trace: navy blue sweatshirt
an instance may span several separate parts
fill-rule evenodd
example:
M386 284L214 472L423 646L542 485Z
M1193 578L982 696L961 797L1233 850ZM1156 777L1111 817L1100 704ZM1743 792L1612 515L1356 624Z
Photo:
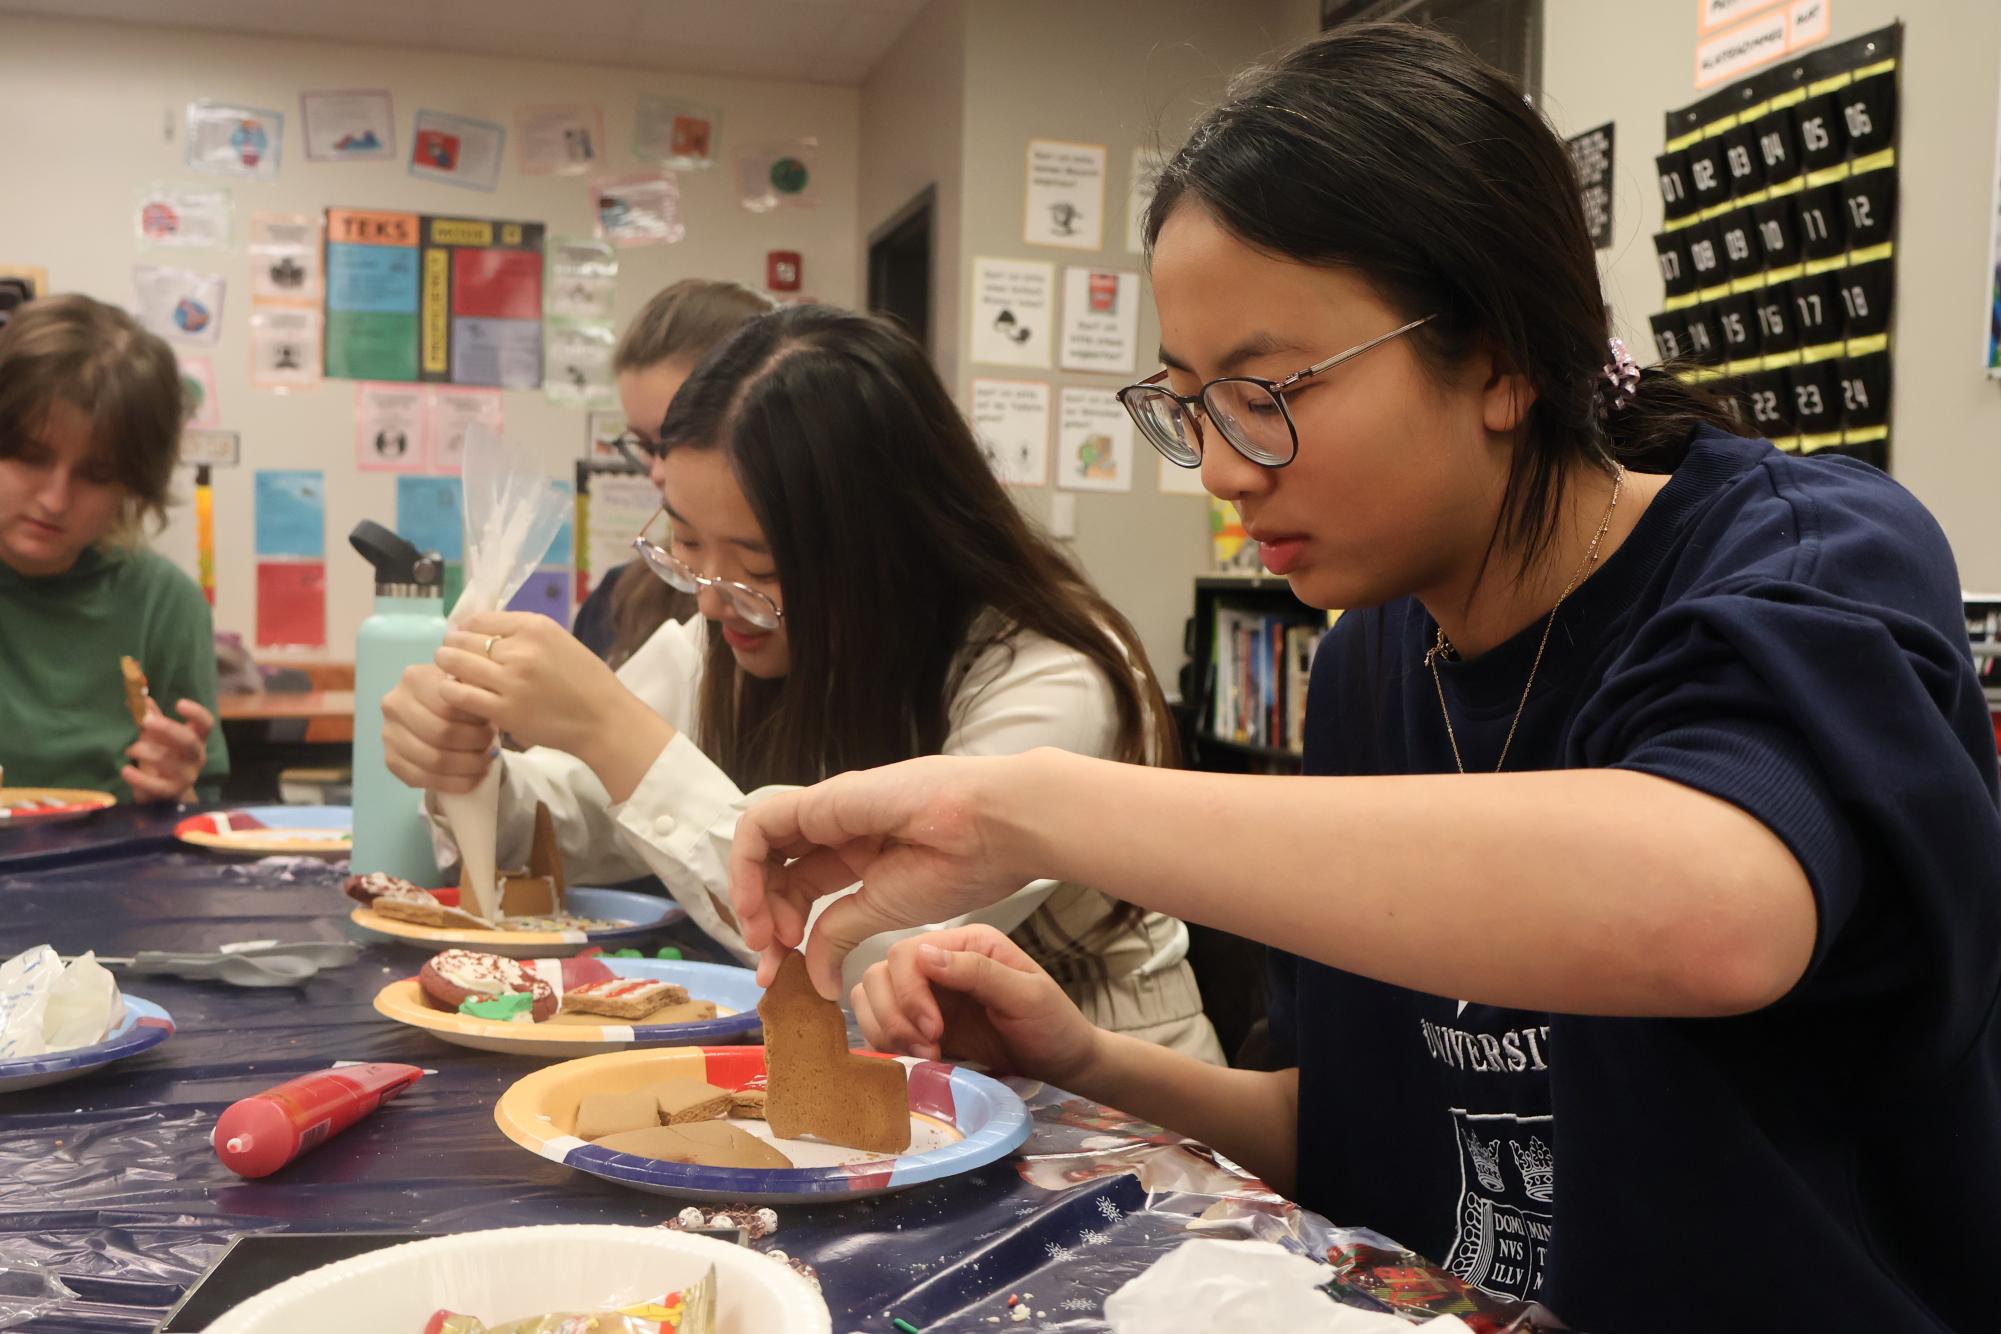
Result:
M1910 495L1872 467L1842 458L1791 458L1767 444L1703 430L1627 541L1563 605L1508 760L1508 769L1621 768L1657 775L1736 803L1775 832L1801 862L1816 902L1819 934L1805 975L1788 997L1756 1013L1723 1019L1625 1019L1518 1011L1424 995L1274 953L1273 1030L1301 1065L1299 1199L1336 1220L1381 1230L1494 1293L1542 1300L1574 1326L1600 1334L1698 1329L1990 1330L2001 1326L1991 1279L2001 1206L2001 832L1994 733L1971 665L1954 561L1938 525ZM1412 600L1342 617L1315 661L1307 715L1306 771L1334 775L1449 773L1455 767L1425 655L1436 625ZM1543 630L1540 619L1504 645L1440 669L1468 770L1493 768Z

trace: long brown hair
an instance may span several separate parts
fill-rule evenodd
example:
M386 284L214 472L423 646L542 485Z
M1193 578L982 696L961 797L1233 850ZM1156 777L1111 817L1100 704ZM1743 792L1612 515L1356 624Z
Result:
M1599 376L1609 357L1607 311L1573 166L1562 140L1506 77L1449 36L1402 22L1344 26L1298 45L1274 64L1240 74L1223 103L1203 116L1162 171L1144 223L1149 250L1173 209L1194 199L1228 231L1261 251L1307 264L1352 267L1409 319L1436 314L1410 338L1432 367L1451 366L1483 342L1531 383L1536 396L1511 468L1493 540L1512 548L1524 576L1549 549L1568 479L1579 465L1603 467L1614 457L1652 469L1671 469L1698 424L1737 429L1720 402L1661 368L1646 369L1633 400L1604 423L1597 416Z
M668 361L686 362L691 368L749 318L772 309L772 301L736 283L686 278L663 289L650 299L622 334L614 350L613 369L617 373L648 369ZM628 566L610 596L614 636L607 660L614 668L623 663L666 621L684 619L695 612L694 599L657 579L637 561Z
M50 296L21 306L0 331L0 458L18 458L30 433L40 430L48 411L57 401L70 404L90 417L93 443L128 496L123 526L132 530L143 517L161 523L170 500L172 473L178 459L183 400L176 357L167 344L120 309L80 294Z
M1085 655L1109 685L1117 711L1114 757L1131 762L1174 763L1176 745L1168 711L1136 632L1059 549L1032 528L998 482L959 411L919 345L879 318L810 305L760 315L718 348L680 389L661 435L666 449L722 449L771 546L784 601L791 661L783 678L763 681L741 672L712 625L699 711L698 744L744 790L771 783L811 783L829 775L939 752L952 726L951 707L973 662L988 649L1008 651L1022 632L1036 633Z

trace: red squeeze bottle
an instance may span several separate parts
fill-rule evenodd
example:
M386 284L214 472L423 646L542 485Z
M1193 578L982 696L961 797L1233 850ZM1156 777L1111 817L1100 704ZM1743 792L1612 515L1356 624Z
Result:
M316 1072L294 1079L232 1104L220 1115L211 1140L222 1163L240 1176L251 1178L265 1177L368 1115L422 1077L422 1069L405 1064L375 1063Z

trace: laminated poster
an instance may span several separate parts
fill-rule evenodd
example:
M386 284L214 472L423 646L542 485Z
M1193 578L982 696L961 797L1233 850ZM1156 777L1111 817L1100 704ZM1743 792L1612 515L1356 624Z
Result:
M417 111L413 124L409 173L420 178L467 188L490 191L496 188L504 154L506 128L489 122L425 109Z
M250 316L252 382L256 387L281 390L307 388L318 385L322 379L322 313L314 308L276 305L255 305Z
M721 112L710 105L678 98L643 95L638 100L634 137L634 157L678 170L707 170L715 165Z
M1054 319L1054 266L1047 262L984 258L973 261L972 300L970 304L970 360L993 365L1045 368L1051 366L1052 326Z
M675 243L686 235L679 212L678 184L670 172L598 180L593 189L597 237L621 246Z
M1124 492L1133 490L1135 428L1129 416L1113 394L1102 389L1066 387L1060 393L1056 480L1058 487L1071 490Z
M151 246L222 249L231 245L233 226L233 205L231 193L226 187L184 187L156 184L141 193L136 220L138 237Z
M317 161L390 160L396 156L392 96L383 90L362 91L322 91L301 93L301 107L307 159Z
M133 271L135 301L134 310L140 323L158 335L173 341L212 345L219 339L225 284L221 276L162 266L135 265Z
M982 451L998 477L1007 485L1044 486L1048 480L1050 395L1048 383L1040 382L975 378L972 382L972 425Z
M252 296L255 301L315 304L322 300L324 280L323 236L321 219L317 215L262 212L252 213L249 226Z
M603 112L596 105L528 106L516 111L516 127L523 174L576 174L594 170L604 158Z
M1135 372L1138 310L1140 299L1140 285L1138 272L1067 267L1064 282L1063 331L1058 364L1064 369L1130 377Z
M1093 251L1102 247L1104 228L1106 149L1101 145L1037 139L1029 142L1027 153L1026 212L1023 239L1030 244Z
M428 471L430 462L426 434L426 390L414 384L362 383L355 386L356 466L365 471L405 472L414 473Z
M283 142L283 113L269 110L209 101L190 102L186 109L185 160L190 169L210 173L266 180L277 179Z

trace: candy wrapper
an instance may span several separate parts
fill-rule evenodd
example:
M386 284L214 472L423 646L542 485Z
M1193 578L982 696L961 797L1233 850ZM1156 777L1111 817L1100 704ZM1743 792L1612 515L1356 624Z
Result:
M473 615L503 609L541 561L564 521L565 501L533 454L507 443L489 428L476 424L468 428L462 465L465 587L448 620L457 628ZM495 867L500 766L493 763L472 793L439 795L437 799L465 864L465 880L478 902L462 906L491 922L501 915Z
M1203 1239L1185 1242L1107 1298L1103 1312L1114 1334L1148 1334L1152 1331L1176 1329L1286 1330L1302 1334L1400 1334L1411 1326L1397 1315L1365 1311L1337 1304L1326 1291L1333 1275L1327 1266L1266 1241ZM1424 1322L1423 1328L1439 1334L1470 1334L1466 1325L1449 1314Z
M0 1061L30 1057L93 1045L122 1020L125 1006L112 975L88 953L65 966L52 948L44 945L31 948L0 965Z
M712 1267L701 1281L685 1290L667 1294L656 1301L600 1313L556 1313L488 1325L473 1317L442 1311L435 1313L425 1327L424 1334L716 1334L716 1275Z

